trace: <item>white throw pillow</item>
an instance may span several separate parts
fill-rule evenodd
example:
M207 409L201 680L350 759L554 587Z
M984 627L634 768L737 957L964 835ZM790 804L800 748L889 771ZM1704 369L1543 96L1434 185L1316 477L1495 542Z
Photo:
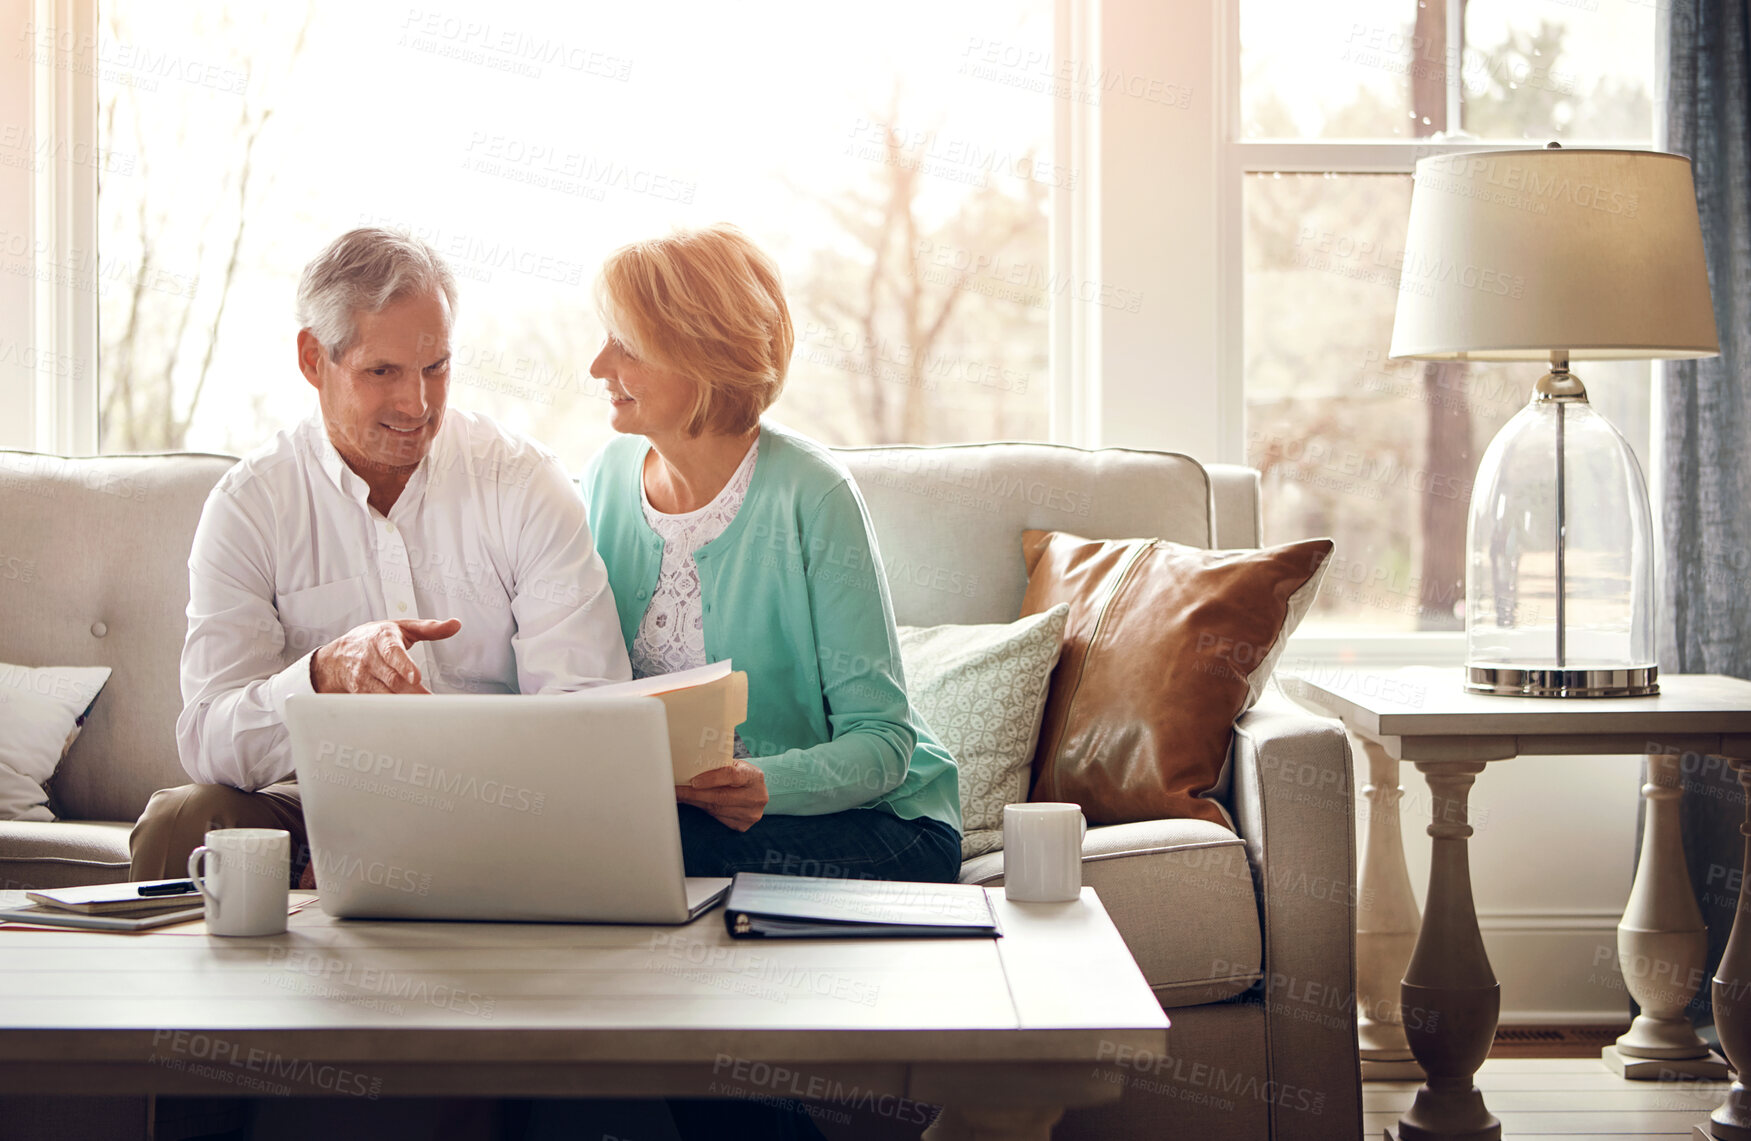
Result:
M0 663L0 820L53 821L45 786L82 728L86 715L111 674L109 667L56 667L34 668Z
M1069 606L1061 604L1009 624L920 627L899 627L898 634L910 700L916 712L958 763L963 823L963 860L1002 848L1003 805L1026 801L1031 777L1031 767L1052 672L1060 654Z

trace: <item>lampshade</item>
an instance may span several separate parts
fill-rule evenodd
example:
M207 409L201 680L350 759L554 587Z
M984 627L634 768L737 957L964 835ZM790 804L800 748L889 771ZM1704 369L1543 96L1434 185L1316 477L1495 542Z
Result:
M1430 360L1546 360L1553 351L1566 352L1572 361L1702 357L1719 353L1689 158L1658 152L1587 149L1518 149L1428 157L1417 164L1390 356Z
M1655 543L1645 483L1632 447L1591 405L1571 361L1715 356L1718 345L1690 164L1683 156L1637 151L1553 148L1433 156L1417 163L1390 355L1396 358L1497 361L1550 360L1529 404L1506 424L1484 452L1475 476L1468 516L1466 580L1467 689L1492 695L1582 697L1655 695Z

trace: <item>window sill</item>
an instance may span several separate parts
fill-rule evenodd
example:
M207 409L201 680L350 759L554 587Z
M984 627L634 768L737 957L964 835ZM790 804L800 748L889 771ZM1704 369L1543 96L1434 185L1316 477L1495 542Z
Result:
M1409 666L1460 667L1464 662L1465 636L1462 631L1436 632L1382 633L1368 631L1344 632L1338 627L1296 633L1290 637L1277 669L1341 666L1375 669L1391 669Z

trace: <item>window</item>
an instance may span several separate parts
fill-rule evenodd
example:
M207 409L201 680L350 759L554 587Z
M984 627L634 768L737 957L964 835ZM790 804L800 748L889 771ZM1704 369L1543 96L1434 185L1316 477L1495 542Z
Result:
M869 13L797 0L734 4L459 6L452 10L387 4L236 6L210 0L178 6L174 19L148 0L99 0L98 71L99 189L98 399L101 450L246 450L315 407L294 362L292 303L301 266L335 235L361 223L405 227L427 238L451 263L460 285L451 400L537 436L578 467L608 438L599 386L587 373L601 340L589 293L596 267L613 247L684 224L735 221L781 262L797 330L797 347L779 418L833 444L1047 436L1048 202L1054 190L1074 191L1078 173L1053 160L1051 96L973 66L993 44L1024 59L1048 55L1054 26L1051 0L945 5L909 0Z
M1633 3L1586 6L1522 0L1359 0L1335 20L1329 7L1281 0L1240 0L1240 95L1233 177L1240 179L1246 461L1263 472L1266 542L1327 534L1337 539L1336 556L1307 629L1352 631L1456 630L1463 627L1465 529L1473 474L1487 441L1529 398L1539 365L1395 362L1386 358L1397 295L1417 282L1401 265L1415 159L1444 151L1542 143L1648 146L1653 128L1654 8ZM1648 419L1648 365L1584 366L1594 401L1645 454Z
M1418 139L1461 130L1478 139L1542 143L1551 139L1645 145L1652 141L1655 5L1635 0L1580 4L1570 0L1345 0L1342 5L1299 5L1290 0L1240 0L1241 137L1247 139Z
M382 218L425 232L457 265L463 288L455 398L541 436L577 464L604 438L587 369L597 336L584 284L611 247L679 222L738 220L781 260L795 307L800 342L781 416L829 441L1035 437L1172 450L1265 470L1266 542L1333 533L1341 554L1300 650L1421 655L1455 637L1404 633L1458 627L1460 517L1480 448L1530 392L1537 365L1437 369L1386 360L1411 169L1420 155L1548 141L1650 146L1657 5L1563 0L1350 0L1325 7L1280 0L1028 0L1026 5L903 5L857 22L830 6L764 0L723 12L704 4L656 19L633 10L504 4L488 27L371 4L259 13L231 28L214 2L170 27L139 0L86 0L101 16L96 64L102 146L89 149L102 180L101 222L63 227L43 247L65 260L94 229L102 265L100 386L36 376L0 433L16 446L87 450L63 425L104 423L104 447L246 448L311 405L290 361L291 298L298 268L341 227ZM1586 368L1593 400L1637 444L1647 437L1646 365ZM39 305L35 323L0 305L0 335L85 357L88 327ZM533 184L533 143L561 167L597 162L585 195ZM909 183L916 237L882 239L884 192ZM1064 277L1142 299L1133 308L1064 303ZM249 123L271 108L250 151L249 211L239 209ZM371 133L332 125L363 107L382 121ZM658 197L656 176L693 187L690 203ZM33 233L30 216L0 218L14 233ZM642 190L600 180L643 172ZM222 289L235 246L238 284Z

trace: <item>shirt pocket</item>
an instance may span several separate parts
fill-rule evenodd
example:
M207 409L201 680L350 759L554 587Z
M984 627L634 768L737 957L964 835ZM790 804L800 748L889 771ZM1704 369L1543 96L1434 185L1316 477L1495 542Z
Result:
M323 645L356 626L374 620L362 575L300 590L276 594L276 606L285 635L285 652L288 658L295 659Z

